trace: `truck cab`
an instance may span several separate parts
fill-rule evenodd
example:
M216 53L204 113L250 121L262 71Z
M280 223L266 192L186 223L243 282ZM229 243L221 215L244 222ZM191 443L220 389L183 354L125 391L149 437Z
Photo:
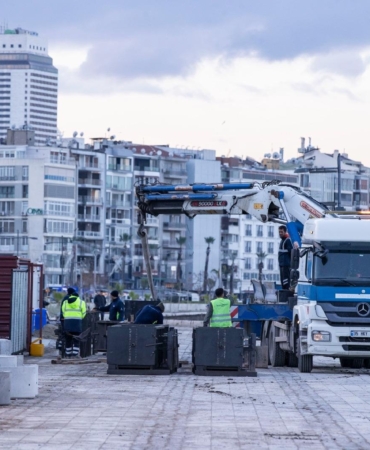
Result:
M342 366L360 367L369 365L370 357L370 240L370 221L358 219L316 219L307 221L303 230L301 257L299 270L300 274L297 290L297 304L293 310L293 328L295 332L294 349L297 355L307 361L307 368L312 368L312 355L319 355L340 358Z

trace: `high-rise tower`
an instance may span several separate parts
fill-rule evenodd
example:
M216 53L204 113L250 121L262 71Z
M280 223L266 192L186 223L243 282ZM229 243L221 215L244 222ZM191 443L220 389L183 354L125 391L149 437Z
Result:
M35 130L35 144L42 144L55 141L57 136L57 112L58 90L58 71L53 65L53 60L48 54L47 42L39 37L37 33L28 31L20 28L14 29L8 29L0 26L0 139L6 137L7 129L13 127L20 128L24 126Z

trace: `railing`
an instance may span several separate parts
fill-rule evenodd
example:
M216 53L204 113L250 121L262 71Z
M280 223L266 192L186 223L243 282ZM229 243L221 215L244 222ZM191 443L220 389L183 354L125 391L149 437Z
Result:
M87 214L78 214L78 219L81 220L85 220L100 221L101 219L101 217L97 215Z
M79 202L82 203L87 203L102 204L102 202L103 202L101 198L97 198L89 196L79 196L78 199Z
M168 175L176 175L174 176L183 175L187 175L187 171L183 169L177 170L171 169L169 168L165 168L164 171L165 174Z
M130 225L131 223L131 219L123 218L111 218L111 223L114 224L119 224Z
M78 231L77 234L80 237L95 237L100 238L102 237L100 232L88 231Z
M99 179L86 178L84 179L79 179L78 182L81 185L89 185L100 186L102 183L103 182Z
M134 166L134 170L137 171L144 172L148 171L149 172L160 172L160 169L157 167L145 167L143 168L138 166Z
M186 224L182 223L174 222L164 222L163 225L164 228L180 228L182 229L186 227Z
M49 159L49 163L53 164L68 165L75 166L75 164L76 164L74 159L61 159L53 157L50 157Z
M78 167L80 169L102 169L102 165L98 163L87 163L83 161L79 160Z
M120 208L131 209L131 203L127 202L121 202L117 201L107 200L106 203L107 207L116 208Z
M15 245L0 245L0 251L4 252L8 252L16 250L15 249Z
M0 213L0 217L3 216L14 216L14 210L12 211L1 211Z
M14 176L0 176L0 181L15 181L16 179L16 177Z
M120 166L109 164L107 170L116 171L122 171L127 172L131 171L131 167L133 166Z
M168 240L163 240L162 243L164 247L180 247L180 246L176 241Z

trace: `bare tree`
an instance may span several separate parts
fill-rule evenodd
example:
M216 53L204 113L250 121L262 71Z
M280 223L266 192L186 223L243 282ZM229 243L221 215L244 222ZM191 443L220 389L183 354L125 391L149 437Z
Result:
M119 236L120 243L121 242L123 242L123 246L121 254L122 254L122 262L121 266L122 272L122 284L126 283L125 282L125 266L127 251L127 243L131 240L131 236L129 234L125 233Z
M176 282L179 290L180 289L181 291L182 283L181 281L182 277L182 270L181 266L182 254L182 248L183 246L186 242L186 237L181 237L181 236L175 239L177 243L180 247L178 254L177 264L176 277Z
M204 274L203 287L203 291L206 292L207 292L207 287L208 273L208 269L210 250L210 245L214 243L215 239L216 238L210 237L206 237L205 240L207 244L206 254L205 265Z

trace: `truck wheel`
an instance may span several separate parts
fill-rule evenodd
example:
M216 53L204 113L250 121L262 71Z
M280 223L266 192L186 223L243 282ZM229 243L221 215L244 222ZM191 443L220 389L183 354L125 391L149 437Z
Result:
M340 358L340 363L342 368L351 368L352 366L352 362L350 358Z
M367 369L369 369L370 367L370 360L369 358L365 358L363 363L363 367Z
M362 368L364 363L364 359L362 358L350 358L352 359L352 363L351 367L355 369L360 369Z
M276 328L272 323L270 328L269 335L269 343L268 348L269 358L272 366L275 367L283 367L285 363L285 353L284 351L280 349L279 343L275 343L275 339L279 334L278 328Z
M286 356L286 365L289 367L295 368L298 367L298 360L297 356L293 353L287 353Z
M313 367L313 356L311 355L302 355L300 354L301 350L300 340L298 339L297 347L298 359L298 368L301 373L309 373L312 371Z

